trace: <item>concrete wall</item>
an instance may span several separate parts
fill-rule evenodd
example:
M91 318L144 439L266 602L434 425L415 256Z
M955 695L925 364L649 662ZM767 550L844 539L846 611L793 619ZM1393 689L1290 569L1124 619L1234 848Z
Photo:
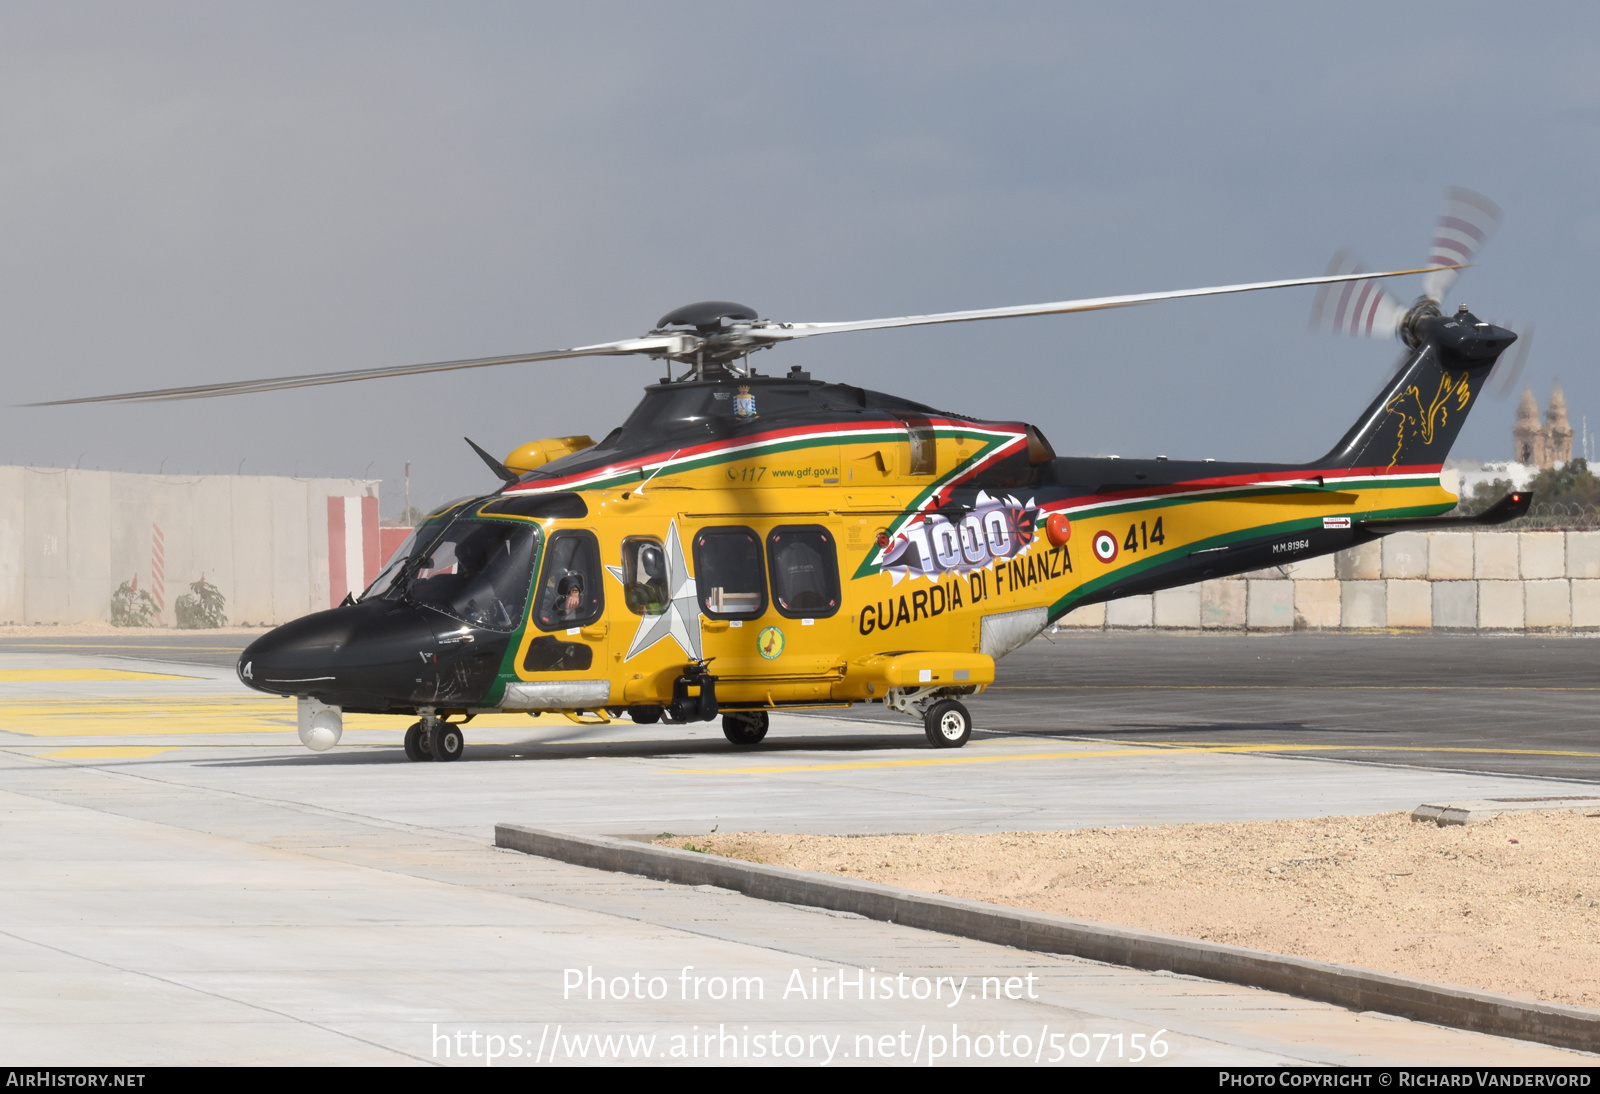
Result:
M1063 619L1060 626L1078 628L1165 628L1194 630L1385 629L1445 629L1469 631L1600 631L1600 532L1484 532L1397 533L1336 555L1076 610Z
M77 623L109 620L111 594L123 582L134 578L162 603L162 623L173 623L172 603L202 576L223 591L230 623L279 623L330 606L329 497L377 498L377 483L363 480L225 476L193 477L140 475L79 470L0 467L0 623ZM377 567L368 563L364 577L374 576Z

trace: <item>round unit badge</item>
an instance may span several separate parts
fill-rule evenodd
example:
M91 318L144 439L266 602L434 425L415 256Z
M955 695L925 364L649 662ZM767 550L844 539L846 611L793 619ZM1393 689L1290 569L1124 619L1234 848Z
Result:
M1093 551L1096 557L1103 563L1110 563L1117 557L1119 549L1116 537L1109 532L1101 531L1094 536L1093 543Z
M783 632L778 627L767 627L760 632L757 641L758 652L765 659L775 659L781 655L785 646L785 640Z

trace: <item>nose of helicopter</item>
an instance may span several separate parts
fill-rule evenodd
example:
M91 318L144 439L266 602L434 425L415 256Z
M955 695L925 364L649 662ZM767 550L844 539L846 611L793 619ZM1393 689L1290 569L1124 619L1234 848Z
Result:
M276 628L252 642L239 657L236 670L242 683L256 690L285 695L319 694L336 691L345 652L354 638L358 622L351 607L312 614Z
M279 627L255 640L241 654L235 667L241 681L253 689L285 696L309 696L331 705L377 711L408 709L420 704L456 703L471 706L489 690L512 634L478 630L442 613L401 602L377 600L357 603L310 615Z

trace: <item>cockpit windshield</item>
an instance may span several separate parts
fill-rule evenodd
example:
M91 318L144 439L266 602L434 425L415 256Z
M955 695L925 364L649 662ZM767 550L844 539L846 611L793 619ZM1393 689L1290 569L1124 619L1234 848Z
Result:
M430 528L425 524L413 529L366 590L356 600L364 600L378 598L390 590L415 549L419 536ZM438 525L434 524L432 529L435 533L438 529Z
M539 532L533 524L458 518L440 531L437 525L423 526L409 538L362 599L378 596L405 599L443 611L474 626L503 631L513 631L522 620L528 597Z

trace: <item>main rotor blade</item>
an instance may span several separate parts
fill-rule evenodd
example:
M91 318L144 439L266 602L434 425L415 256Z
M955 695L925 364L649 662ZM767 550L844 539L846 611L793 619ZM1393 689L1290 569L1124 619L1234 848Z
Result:
M680 334L627 340L581 347L513 355L353 370L132 392L110 395L53 400L26 404L34 407L106 402L140 402L191 399L280 390L384 378L577 357L683 352L689 339Z
M752 337L764 340L779 341L816 335L1017 317L1084 312L1134 306L1160 301L1300 286L1306 286L1430 273L1454 267L1432 266L1423 268L1380 272L1361 272L1327 275L1311 278L1250 283L1153 293L1103 297L1050 303L849 322L779 324L769 328L757 328L751 332Z
M707 343L699 335L686 332L663 334L587 346L513 355L340 371L62 399L23 404L36 407L91 403L163 401L216 397L565 358L643 354L681 359ZM1379 279L1455 268L1436 265L1422 269L1331 275L1313 278L1241 284L1155 293L1105 297L1041 304L837 323L762 324L737 328L743 345L772 344L815 335L1039 315L1060 314L1120 308L1160 301L1278 288L1329 284L1345 281Z

